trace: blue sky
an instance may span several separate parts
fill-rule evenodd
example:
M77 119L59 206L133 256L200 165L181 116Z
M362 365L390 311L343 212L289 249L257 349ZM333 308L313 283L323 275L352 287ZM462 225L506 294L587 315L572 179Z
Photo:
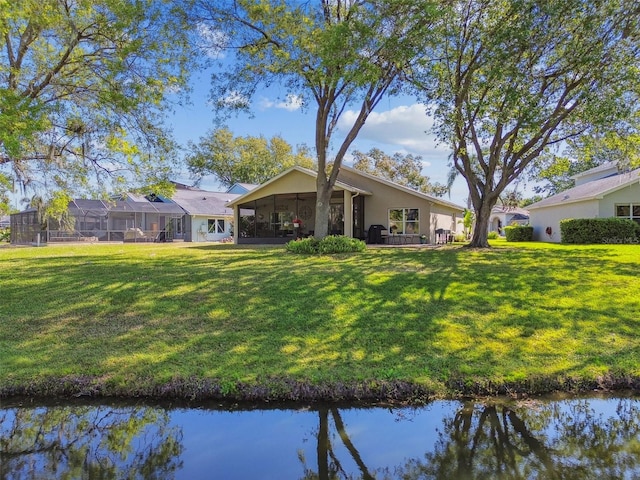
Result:
M432 182L447 183L449 148L437 144L433 136L426 133L431 127L431 120L426 116L425 108L410 97L384 99L370 116L360 134L349 150L349 156L353 150L368 151L374 146L391 155L397 152L422 156L423 164L423 174L429 176ZM252 116L243 115L229 119L226 124L236 136L264 136L268 139L278 134L293 146L304 143L313 149L315 132L315 105L311 105L305 112L294 102L286 102L286 91L275 86L258 93L252 100ZM214 128L212 109L208 106L209 78L205 73L194 77L191 104L180 108L168 119L177 141L183 145L190 141L196 142ZM447 200L465 206L468 193L464 180L460 178L455 183ZM334 136L333 147L337 149L354 113L347 110ZM201 188L215 190L221 189L213 177L206 177L201 184ZM186 183L193 183L186 171L183 176L177 180ZM350 157L344 162L350 165Z

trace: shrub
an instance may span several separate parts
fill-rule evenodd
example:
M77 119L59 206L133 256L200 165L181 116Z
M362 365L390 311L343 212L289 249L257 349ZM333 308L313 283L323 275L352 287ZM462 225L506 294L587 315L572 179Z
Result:
M526 226L519 225L514 226L508 226L504 227L505 234L507 242L515 242L532 241L533 237L533 226L524 225Z
M456 234L454 237L454 241L457 242L465 242L467 239L465 234Z
M0 228L0 242L9 242L10 240L10 228L3 228L5 229Z
M293 253L308 254L331 254L340 253L361 252L366 249L366 245L364 241L344 236L328 236L320 240L316 239L312 237L291 241L286 244L286 250Z
M498 238L499 236L498 232L494 231L492 231L488 233L487 238L490 239L494 240Z
M588 219L565 219L560 222L561 243L576 244L628 243L638 243L638 224L629 219L617 218L590 218Z
M318 247L320 241L312 236L307 238L298 239L290 241L286 245L286 250L293 253L304 254L313 254L318 253L319 248Z

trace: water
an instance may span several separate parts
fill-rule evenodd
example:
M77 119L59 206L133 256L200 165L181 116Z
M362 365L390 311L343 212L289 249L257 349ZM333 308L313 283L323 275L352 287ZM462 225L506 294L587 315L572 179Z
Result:
M490 404L441 400L419 408L310 406L305 408L239 409L120 403L107 404L67 403L56 405L33 404L27 401L0 404L0 479L64 478L215 479L526 479L640 479L640 396L609 398L599 397L497 402Z

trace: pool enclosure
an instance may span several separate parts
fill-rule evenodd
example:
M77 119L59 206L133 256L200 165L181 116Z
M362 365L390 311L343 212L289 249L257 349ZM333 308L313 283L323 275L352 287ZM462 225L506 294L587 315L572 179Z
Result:
M43 222L35 208L11 215L11 244L31 244L41 242L92 241L157 242L184 238L184 210L170 199L160 196L142 196L128 193L108 200L77 199L70 202L67 214L63 219Z

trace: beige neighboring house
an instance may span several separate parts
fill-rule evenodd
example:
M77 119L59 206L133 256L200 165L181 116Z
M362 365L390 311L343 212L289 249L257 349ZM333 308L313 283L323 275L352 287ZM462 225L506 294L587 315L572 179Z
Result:
M605 218L614 217L632 219L640 224L640 169L624 173L619 172L616 162L608 163L573 176L575 187L528 206L530 213L530 224L534 227L533 235L535 240L554 242L561 242L560 221L564 219L593 218Z
M490 218L489 231L494 231L501 235L504 235L504 226L521 225L527 225L529 222L529 211L518 207L512 207L501 205L497 205L493 207Z
M343 165L340 170L331 200L329 226L329 233L342 235L367 240L371 243L420 243L420 236L424 234L428 243L436 243L441 232L455 233L458 222L462 217L465 208L452 203L411 189ZM248 192L230 201L227 206L233 209L234 222L239 233L233 237L236 243L284 243L296 237L310 236L314 234L316 195L316 171L294 166Z

